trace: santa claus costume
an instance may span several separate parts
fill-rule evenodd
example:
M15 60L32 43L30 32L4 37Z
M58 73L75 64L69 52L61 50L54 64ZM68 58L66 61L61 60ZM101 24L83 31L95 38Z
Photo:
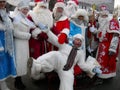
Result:
M28 17L28 19L35 23L36 27L38 27L40 23L46 25L50 28L53 26L53 20L51 11L48 9L48 3L46 1L42 0L35 0L36 4L36 5L33 9L33 10L29 12ZM30 56L36 59L38 57L42 55L43 54L44 54L49 51L49 46L50 44L45 40L48 38L46 34L39 29L41 28L36 28L38 29L31 29L31 31L30 31L32 35L32 36L29 41L30 52Z
M69 25L69 21L67 17L68 16L65 16L64 12L65 8L65 4L64 4L63 0L58 0L58 1L55 5L53 9L53 13L54 23L52 30L53 33L58 36L59 40L58 38L59 43L63 44L67 39L67 38L69 34L69 30L70 26Z
M96 58L99 63L101 66L102 74L97 77L104 79L111 78L116 76L116 57L118 56L119 38L119 34L120 34L118 21L114 18L111 20L110 19L108 16L109 12L108 14L108 11L104 10L105 11L102 11L100 16L98 20L99 20L100 28L99 26L98 33L99 43L98 47L97 56ZM103 18L104 17L106 18Z
M83 54L83 51L81 50L77 50L77 53L74 61L71 68L68 70L63 70L64 67L67 62L67 59L72 49L72 46L69 45L65 43L63 44L59 44L57 36L55 35L50 31L48 31L47 35L49 36L48 41L52 43L60 49L57 51L52 51L45 54L37 58L37 60L33 60L33 64L31 70L31 76L36 79L39 79L40 72L50 72L54 70L57 72L60 79L60 85L59 90L73 90L74 74L73 76L74 71L73 68L76 64L77 62L78 64L83 70L92 74L92 75L96 74L93 72L93 67L94 69L96 65L90 64L91 63L86 63L82 54ZM80 42L83 42L84 39L82 35L78 34L77 33L74 37L74 40L79 39ZM79 46L78 43L77 45Z
M72 15L75 14L76 10L77 12L78 6L78 0L70 0L68 1L67 2L67 6L65 8L65 13L68 18L71 18Z

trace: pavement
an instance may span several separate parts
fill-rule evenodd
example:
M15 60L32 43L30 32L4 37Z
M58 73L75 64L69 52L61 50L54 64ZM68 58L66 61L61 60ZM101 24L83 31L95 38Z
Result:
M112 79L107 81L104 83L103 84L94 86L95 85L91 85L91 83L87 83L90 81L87 82L86 80L84 83L77 83L77 86L73 89L76 90L120 90L120 52L119 54L119 60L117 62L117 75L116 77ZM29 74L27 75L22 77L23 81L26 86L26 89L24 90L58 90L59 85L58 82L49 82L49 83L48 85L48 80L46 79L35 81L30 78ZM14 79L12 78L8 78L7 81L7 83L11 90L18 90L14 88ZM79 79L79 82L82 82L82 80L80 81ZM50 87L51 85L52 89Z

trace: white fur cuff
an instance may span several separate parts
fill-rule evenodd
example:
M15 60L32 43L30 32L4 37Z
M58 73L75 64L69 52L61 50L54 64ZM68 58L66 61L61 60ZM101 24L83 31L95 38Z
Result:
M65 33L68 37L69 33L69 30L70 29L67 28L63 29L61 33Z
M0 47L0 52L4 51L4 48L2 47Z
M33 30L32 33L32 37L36 38L39 33L40 35L41 31L39 28L37 28Z

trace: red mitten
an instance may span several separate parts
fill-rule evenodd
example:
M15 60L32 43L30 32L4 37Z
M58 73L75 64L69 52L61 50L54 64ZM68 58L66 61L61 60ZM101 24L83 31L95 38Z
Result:
M43 32L39 34L37 38L42 41L45 40L49 39L48 38L47 34Z
M100 38L102 36L102 32L99 32L98 34L98 38Z
M67 35L63 33L61 33L58 37L58 41L61 45L62 44L66 41Z
M74 67L74 75L82 74L82 69L76 64Z

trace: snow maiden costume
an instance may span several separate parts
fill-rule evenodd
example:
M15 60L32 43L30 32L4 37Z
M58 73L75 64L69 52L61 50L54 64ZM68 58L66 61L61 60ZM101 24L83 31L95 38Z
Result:
M9 77L10 76L11 76L15 77L16 75L15 59L14 45L13 40L13 25L9 17L8 16L7 11L6 13L5 7L4 9L0 9L0 86L1 90L9 90L9 89L6 84L5 81L5 79ZM5 0L0 0L0 4L1 2L3 5L3 1L5 5L5 2L6 4Z

